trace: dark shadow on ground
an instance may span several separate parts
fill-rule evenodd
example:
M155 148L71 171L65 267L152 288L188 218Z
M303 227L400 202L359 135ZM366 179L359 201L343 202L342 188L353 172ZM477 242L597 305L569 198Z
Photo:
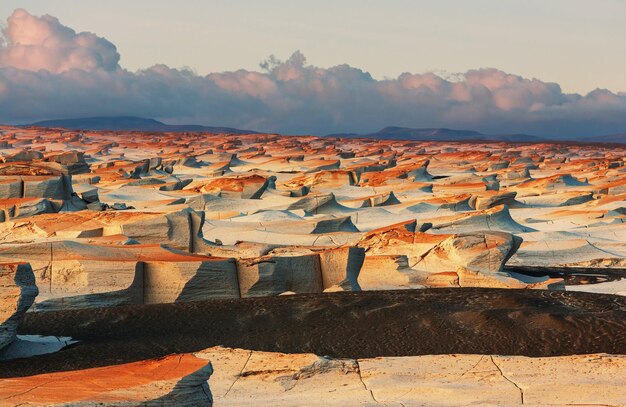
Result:
M292 353L307 352L338 357L359 358L453 353L546 356L595 353L626 354L626 297L573 292L464 288L415 290L352 292L208 301L53 312L27 313L20 329L21 334L68 336L82 341L57 353L1 363L0 377L11 377L124 363L178 353L192 352L219 345L257 350Z

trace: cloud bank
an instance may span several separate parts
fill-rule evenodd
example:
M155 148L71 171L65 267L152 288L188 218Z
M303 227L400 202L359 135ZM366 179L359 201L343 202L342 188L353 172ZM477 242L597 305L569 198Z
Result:
M0 42L0 123L20 123L46 119L95 116L128 115L157 118L173 123L190 123L236 127L293 134L323 134L339 132L370 132L389 125L413 127L445 127L471 129L494 134L529 133L547 136L578 136L626 132L626 93L598 89L585 95L564 93L558 84L529 79L490 68L473 70L447 78L430 73L417 74L405 73L394 79L376 80L363 70L345 64L323 69L309 64L299 51L283 61L274 57L262 62L260 71L241 70L200 76L191 71L158 65L134 73L124 69L119 64L120 57L114 44L92 33L77 33L51 16L36 17L19 8L9 17Z

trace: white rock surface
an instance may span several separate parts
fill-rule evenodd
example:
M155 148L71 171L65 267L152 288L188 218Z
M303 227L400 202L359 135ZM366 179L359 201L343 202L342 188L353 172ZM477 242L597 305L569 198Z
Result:
M470 405L495 406L528 405L537 406L596 405L624 405L626 401L626 357L616 355L585 355L536 358L487 355L443 355L400 357L383 357L371 359L331 359L308 354L285 354L221 348L212 348L195 355L211 360L214 370L209 382L216 405L233 406L253 403L260 406L280 405L285 406L338 406L349 405L372 406L382 405L395 406L466 406Z

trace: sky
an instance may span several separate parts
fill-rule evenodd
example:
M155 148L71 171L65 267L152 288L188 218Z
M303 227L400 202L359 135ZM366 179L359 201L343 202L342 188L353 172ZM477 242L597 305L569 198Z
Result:
M4 45L0 45L0 121L17 123L31 120L113 114L146 115L176 123L188 122L294 133L368 132L390 124L417 127L459 127L494 133L518 133L578 136L626 132L626 0L524 0L422 1L416 0L268 1L125 1L3 0L0 4L0 24ZM30 18L15 12L20 7Z

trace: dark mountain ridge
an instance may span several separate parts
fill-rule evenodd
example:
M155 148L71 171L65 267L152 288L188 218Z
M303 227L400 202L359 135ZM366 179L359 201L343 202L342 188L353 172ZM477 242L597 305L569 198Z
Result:
M626 144L626 133L610 135L582 137L543 137L525 134L502 134L492 135L470 130L442 128L415 128L395 126L388 126L378 131L370 133L335 133L326 135L326 137L361 138L368 138L386 140L435 141L461 141L548 142L601 143ZM258 134L258 131L216 126L209 126L189 124L175 125L170 125L154 119L131 116L95 117L46 120L24 125L29 126L56 128L64 128L74 130L91 130L175 132L201 132L231 134Z
M428 141L459 141L471 140L504 141L535 142L545 140L541 137L523 134L495 135L489 135L470 130L460 130L445 128L410 128L404 127L390 126L373 133L360 134L352 133L343 133L328 135L334 137L367 138L372 138L386 140L390 140L394 139L399 140Z
M241 134L250 134L257 133L256 131L239 129L227 127L221 127L197 125L172 125L166 124L157 120L131 116L116 116L114 117L92 117L84 118L62 119L41 121L29 124L26 126L32 126L54 128L58 127L75 130L100 130L123 131L144 131L167 132L205 132L218 133Z

